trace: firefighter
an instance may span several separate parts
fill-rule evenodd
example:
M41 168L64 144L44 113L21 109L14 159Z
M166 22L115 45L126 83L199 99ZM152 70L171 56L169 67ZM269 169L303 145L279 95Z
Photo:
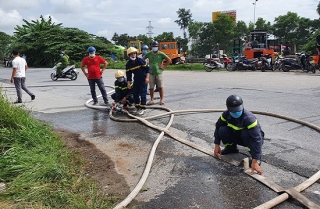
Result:
M115 108L117 102L122 104L124 109L128 110L128 105L131 106L133 105L134 101L132 91L132 89L128 89L127 85L128 83L126 77L125 79L125 74L123 71L119 70L117 70L115 74L116 81L115 81L114 85L115 89L115 93L112 94L111 97L114 101L114 103L112 104ZM134 83L131 83L131 87L133 84Z
M128 89L131 89L132 80L132 73L134 76L134 82L133 93L134 101L136 109L132 112L139 115L143 115L145 113L146 107L146 103L147 87L149 82L150 70L149 66L147 65L145 60L138 57L137 56L137 49L133 47L129 47L127 51L127 56L128 54L129 59L126 64L126 74L128 83L127 85Z
M251 171L252 173L256 172L261 175L262 171L260 166L260 162L263 142L264 140L264 133L254 114L248 110L244 109L242 97L235 95L230 95L226 101L227 110L223 112L219 119L217 120L216 124L216 128L214 134L214 157L220 158L220 154L224 155L232 153L238 153L239 151L236 145L240 145L248 148L248 150L251 155ZM220 146L221 140L225 147L221 152Z

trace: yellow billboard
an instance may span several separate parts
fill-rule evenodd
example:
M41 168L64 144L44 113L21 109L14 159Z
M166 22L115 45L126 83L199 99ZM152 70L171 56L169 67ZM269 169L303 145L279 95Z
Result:
M235 23L236 21L236 10L231 10L227 11L222 11L212 12L212 22L216 21L217 19L218 21L218 14L225 14L233 18Z

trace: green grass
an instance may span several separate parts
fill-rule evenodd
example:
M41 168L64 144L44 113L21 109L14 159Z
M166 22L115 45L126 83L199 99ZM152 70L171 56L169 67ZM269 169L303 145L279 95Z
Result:
M96 184L81 172L81 167L84 162L76 153L67 150L64 143L60 140L59 136L53 133L52 128L49 124L44 124L32 118L29 111L22 107L13 106L2 92L0 87L0 182L6 182L6 189L0 193L0 208L44 208L48 209L59 208L69 209L80 208L86 209L111 208L117 200L116 198L105 198L103 194L99 193Z

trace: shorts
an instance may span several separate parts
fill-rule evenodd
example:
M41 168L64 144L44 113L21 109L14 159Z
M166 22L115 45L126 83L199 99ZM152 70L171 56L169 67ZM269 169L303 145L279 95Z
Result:
M163 88L163 78L162 74L158 75L151 75L150 73L149 82L149 87L150 89L154 89L154 86L157 85L157 88Z

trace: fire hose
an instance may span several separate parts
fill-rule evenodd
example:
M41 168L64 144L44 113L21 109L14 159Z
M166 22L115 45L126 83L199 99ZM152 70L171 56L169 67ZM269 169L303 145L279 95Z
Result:
M221 112L226 111L221 109L204 109L182 110L173 111L168 108L155 106L146 108L150 109L160 109L168 112L148 117L141 118L131 114L127 111L122 111L132 118L118 118L113 115L111 110L109 114L111 119L120 122L140 122L151 128L152 128L161 132L157 139L154 143L151 150L143 173L138 183L128 196L121 202L114 207L114 209L124 208L134 199L141 189L146 181L151 168L152 163L157 146L165 134L178 141L203 153L213 156L213 151L186 140L172 133L168 130L173 122L174 114L199 113L204 113ZM245 158L240 162L221 155L220 160L224 161L235 166L239 166L243 164L244 172L246 174L272 189L280 195L269 201L256 207L256 209L262 209L271 208L285 201L291 197L295 199L307 207L314 209L320 209L320 206L299 193L320 179L320 170L304 182L293 188L285 189L278 185L276 183L265 177L257 174L251 174L251 168L249 168L249 158ZM256 114L270 116L298 123L320 132L320 127L304 121L278 114L260 111L250 111ZM165 128L154 125L147 120L149 120L169 116L171 118ZM89 105L89 102L85 105L92 108L96 108Z

